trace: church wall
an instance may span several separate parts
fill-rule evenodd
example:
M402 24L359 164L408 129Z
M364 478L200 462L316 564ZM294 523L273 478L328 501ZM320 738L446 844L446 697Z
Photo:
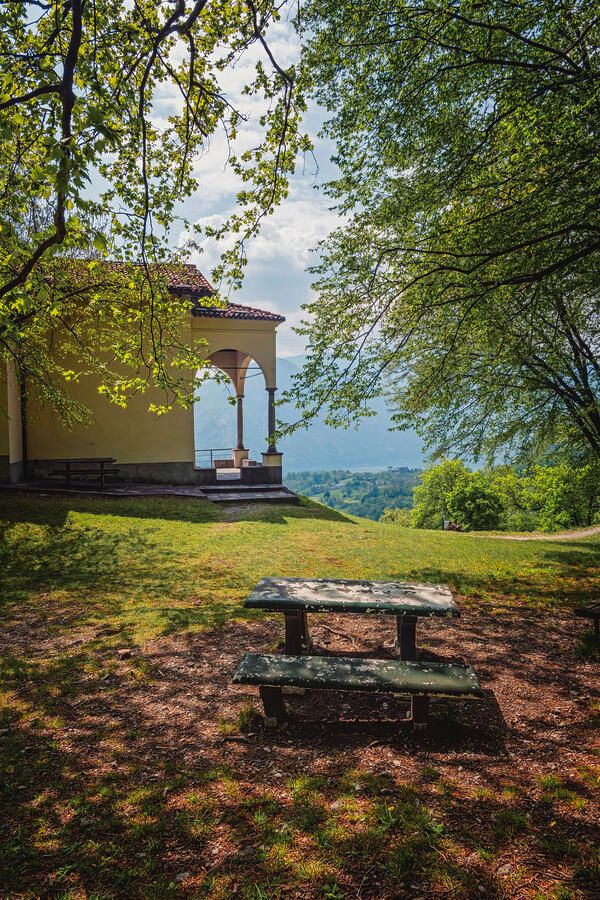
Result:
M15 482L23 478L23 458L20 389L14 367L10 364L0 363L0 482Z
M32 475L44 474L53 468L52 461L60 458L111 457L116 459L120 479L155 481L177 480L183 483L193 483L194 438L193 409L176 406L162 417L148 411L150 404L163 404L165 397L160 390L153 388L132 397L124 409L112 403L98 393L99 376L89 375L67 385L70 396L90 410L89 423L66 427L52 408L31 398L28 404L27 425L29 469Z
M30 399L27 414L28 467L30 475L44 475L54 467L52 461L60 458L113 457L119 470L118 480L149 482L202 484L211 476L210 471L194 469L194 430L193 409L177 406L161 417L147 411L151 402L161 403L164 399L160 391L152 389L129 400L126 408L117 407L98 394L99 379L95 376L83 376L78 383L69 384L69 394L92 412L89 423L66 428L52 409ZM218 349L236 348L251 356L263 369L267 386L275 386L276 370L275 329L272 322L210 318L192 318L191 337L195 340L203 336L207 341L206 356ZM2 441L2 427L0 423L0 441Z

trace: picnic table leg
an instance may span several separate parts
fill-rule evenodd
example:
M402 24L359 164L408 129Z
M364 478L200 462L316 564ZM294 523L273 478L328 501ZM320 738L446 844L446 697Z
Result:
M304 611L284 612L285 624L285 652L289 655L301 655L309 651L311 645L308 627L307 616Z
M266 719L270 719L279 722L287 719L287 712L281 687L260 685L259 691L263 704Z
M600 649L600 617L595 617L594 622L594 637L595 635L594 643L596 649Z
M397 618L397 630L396 651L400 659L405 660L417 660L416 635L417 617L398 613Z
M425 695L415 695L411 697L411 718L414 726L421 726L427 723L429 712L429 697Z
M104 467L104 463L102 460L100 463L100 484L102 491L104 488L105 482Z
M70 487L71 483L71 473L70 464L68 461L66 464L66 482L68 487Z

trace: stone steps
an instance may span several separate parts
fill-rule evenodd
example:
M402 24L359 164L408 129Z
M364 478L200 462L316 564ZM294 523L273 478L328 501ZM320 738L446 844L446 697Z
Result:
M216 484L206 485L202 485L202 489L206 495L213 493L227 493L231 492L240 493L262 491L260 492L273 491L288 491L286 487L280 484L246 484L239 481L233 482L223 481Z
M226 490L211 488L210 490L204 489L207 499L216 503L227 503L232 504L236 503L259 502L297 504L298 496L283 486L246 486L235 489L230 488Z
M175 485L116 483L106 485L104 489L87 483L83 484L72 483L70 487L64 484L44 480L0 485L0 490L46 494L62 494L109 497L134 497L171 496L202 499L207 499L216 503L232 503L261 502L297 504L298 496L282 485L234 485L225 483L214 486Z

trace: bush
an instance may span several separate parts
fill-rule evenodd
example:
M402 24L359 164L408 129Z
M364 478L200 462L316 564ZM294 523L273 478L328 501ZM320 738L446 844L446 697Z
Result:
M441 528L443 519L450 519L463 527L476 530L557 531L563 529L589 526L600 520L600 464L596 463L576 467L563 463L551 466L538 465L524 472L509 466L501 466L474 472L470 471L463 462L446 460L431 467L423 473L421 484L414 489L414 505L411 515L411 524L418 528ZM386 510L384 521L393 521L404 525L404 518Z
M446 460L431 467L422 474L422 483L414 488L413 495L414 505L411 518L412 527L421 528L441 529L447 506L447 499L450 493L468 478L470 471L461 460Z
M446 504L451 520L469 529L476 530L495 530L501 526L504 510L502 499L491 483L489 476L483 473L470 473L466 479L462 481L447 495Z
M383 513L380 518L380 522L393 524L404 527L411 527L412 524L411 519L412 510L405 508L385 508Z

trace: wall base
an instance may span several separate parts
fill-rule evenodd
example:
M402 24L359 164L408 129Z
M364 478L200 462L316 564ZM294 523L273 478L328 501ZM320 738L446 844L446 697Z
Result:
M195 468L191 462L123 463L117 462L114 467L118 469L118 475L107 479L107 485L116 482L147 484L163 484L209 486L217 484L217 468ZM240 480L242 484L254 485L259 484L282 485L282 467L274 465L243 466L240 470ZM18 463L8 466L8 457L0 457L0 482L11 482L21 480L23 476L22 464ZM57 467L53 460L34 460L28 466L28 477L34 479L45 478Z
M212 469L196 469L191 462L124 463L116 462L114 467L118 470L118 474L112 478L107 478L108 486L113 482L186 485L199 485L216 483L216 472ZM54 461L50 459L32 461L28 467L28 476L35 479L47 477L56 467ZM0 457L0 480L2 480L2 466Z
M243 484L257 484L282 485L282 467L257 465L252 467L243 467L240 471L240 479Z
M8 455L0 455L0 483L16 483L23 481L25 473L24 470L24 463L21 461L10 463Z

